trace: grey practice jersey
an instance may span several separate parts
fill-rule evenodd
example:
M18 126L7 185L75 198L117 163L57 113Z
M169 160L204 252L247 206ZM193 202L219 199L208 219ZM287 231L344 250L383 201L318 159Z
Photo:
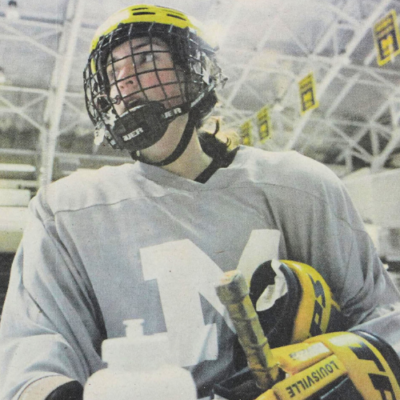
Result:
M383 268L361 221L339 179L325 167L295 152L273 153L242 147L229 167L220 169L204 184L185 179L159 168L140 163L115 167L106 167L94 172L77 173L56 182L40 192L30 205L30 219L15 260L1 324L0 383L3 399L11 399L33 380L59 373L84 383L88 377L102 366L100 348L102 339L124 335L124 319L144 318L145 333L163 333L168 336L172 351L180 364L191 369L201 393L232 372L233 327L215 293L214 286L224 271L240 268L248 276L264 261L275 258L296 260L311 265L323 275L350 322L350 328L358 325L385 338L399 354L399 295Z

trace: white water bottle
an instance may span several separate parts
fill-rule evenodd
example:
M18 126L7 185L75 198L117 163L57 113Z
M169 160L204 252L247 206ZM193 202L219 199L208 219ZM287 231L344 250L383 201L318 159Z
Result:
M193 400L197 398L195 385L191 373L177 365L168 362L168 342L166 336L162 334L158 334L147 336L143 335L142 320L129 320L123 322L126 326L126 337L109 339L102 342L102 358L107 364L107 368L98 371L89 378L84 388L84 400Z

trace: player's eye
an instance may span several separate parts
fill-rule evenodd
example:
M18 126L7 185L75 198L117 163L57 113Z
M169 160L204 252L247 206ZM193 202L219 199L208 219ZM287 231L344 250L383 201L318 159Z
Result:
M154 53L150 52L146 52L141 54L140 55L139 62L142 66L142 64L153 63L155 58Z
M107 77L110 84L114 83L115 77L114 71L113 71L112 68L108 69L107 70Z

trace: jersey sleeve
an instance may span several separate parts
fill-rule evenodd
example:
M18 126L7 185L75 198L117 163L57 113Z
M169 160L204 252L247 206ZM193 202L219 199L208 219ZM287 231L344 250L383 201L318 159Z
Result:
M58 239L55 219L36 197L31 203L29 220L19 249L14 260L0 327L0 399L16 400L25 389L46 378L59 377L61 381L75 380L83 384L90 375L102 366L99 353L101 342L104 338L104 325L94 294L84 270Z
M330 286L348 321L348 330L363 329L379 336L386 341L400 354L400 295L379 257L372 241L365 229L364 224L349 195L342 181L326 167L317 164L313 161L305 169L305 177L302 183L302 192L307 195L297 196L301 199L297 209L296 221L290 221L286 226L298 226L297 230L285 229L292 242L300 243L291 255L292 259L303 261L318 269Z

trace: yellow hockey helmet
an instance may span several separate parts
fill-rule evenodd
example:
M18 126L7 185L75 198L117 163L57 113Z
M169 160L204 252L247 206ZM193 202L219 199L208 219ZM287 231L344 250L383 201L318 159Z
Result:
M206 35L198 22L179 11L164 7L148 5L134 5L116 12L98 28L91 43L90 54L84 73L84 86L87 111L96 128L95 134L99 143L104 136L114 148L127 149L134 159L140 159L139 151L156 143L165 133L170 122L180 115L188 113L192 122L186 130L176 150L171 156L156 165L165 165L176 160L185 149L191 137L195 125L211 112L217 100L215 90L225 80L215 58L216 47ZM161 52L153 47L156 38L164 42L172 60L172 65L169 70L174 71L175 81L164 82L158 77L158 85L165 98L155 101L149 95L151 89L140 83L141 72L137 71L135 63L139 53L131 46L131 58L139 84L135 92L125 94L120 91L114 66L119 60L113 56L114 49L126 42L143 37L149 38L145 54ZM151 67L144 72L159 77L161 71L155 60ZM174 93L174 98L168 97L167 85L179 87L179 94ZM115 105L123 102L125 111L121 116L117 111ZM114 97L109 94L113 84L113 89ZM134 96L136 100L134 105L130 101ZM110 70L114 77L110 82Z
M193 32L212 48L216 47L211 43L212 39L206 37L201 27L201 24L192 17L188 16L177 10L158 6L146 5L134 5L118 11L105 21L96 31L91 43L91 51L95 50L99 42L100 38L106 36L117 29L120 24L151 23L164 24L162 25L173 26L183 29L189 29Z

